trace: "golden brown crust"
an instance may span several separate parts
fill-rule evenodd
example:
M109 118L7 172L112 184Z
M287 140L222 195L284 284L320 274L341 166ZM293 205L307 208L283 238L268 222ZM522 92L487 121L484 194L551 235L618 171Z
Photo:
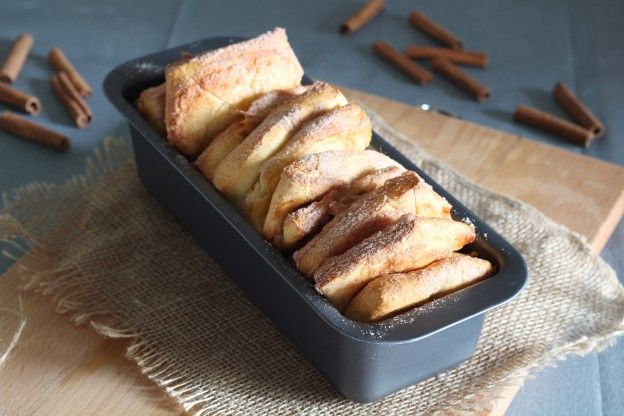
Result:
M303 93L306 89L301 86L286 90L279 90L268 92L252 102L247 110L239 112L236 120L222 132L218 134L202 152L195 162L195 164L204 175L211 181L214 177L214 173L219 163L249 135L264 119L272 110L294 96Z
M166 134L165 121L165 93L166 91L165 84L160 85L143 90L136 101L136 106L138 110L148 121L157 132L161 134Z
M363 110L354 102L347 105L330 110L305 123L284 145L277 153L263 163L259 169L259 177L252 190L246 197L243 203L243 210L257 229L262 230L273 192L285 167L306 155L331 150L363 150L369 145L372 133L369 119Z
M165 114L168 140L187 156L197 155L219 132L225 129L236 118L236 111L247 107L252 100L271 90L292 88L300 83L303 71L289 43L284 29L276 28L258 37L199 55L190 59L170 65L166 68L166 103Z
M413 190L421 179L413 172L408 171L397 177L387 181L380 187L363 196L352 204L349 208L339 214L334 218L314 237L302 248L294 253L293 257L298 268L306 275L311 277L318 268L329 258L343 253L350 248L371 235L383 229L403 215L413 209Z
M298 85L288 89L269 91L253 101L246 110L237 111L242 115L254 117L265 118L277 107L295 96L301 95L311 87L302 85Z
M356 178L362 175L378 169L390 166L401 167L397 162L378 152L371 150L363 151L331 151L308 155L286 167L282 173L278 184L273 194L264 225L264 234L270 240L279 245L282 233L283 222L288 214L298 208L318 199L331 190L338 187L347 185Z
M382 274L402 272L418 269L447 256L474 240L475 232L472 226L461 222L440 218L417 217L413 214L406 214L398 220L384 229L369 237L340 255L328 258L314 274L315 288L340 310L344 309L355 294L374 278Z
M368 322L383 319L445 293L449 293L486 278L492 274L493 268L492 264L485 260L458 253L454 253L447 257L437 261L422 269L401 273L385 274L371 280L350 302L344 314L349 318L359 321Z
M347 104L347 100L339 90L327 83L317 82L305 92L287 101L273 110L253 132L222 161L216 169L213 182L216 188L235 203L240 203L258 178L260 165L266 160L275 154L298 129L308 120L328 110Z
M234 149L262 122L262 118L250 117L241 116L223 131L217 135L203 151L194 163L208 180L213 181L215 172L218 166L229 153Z

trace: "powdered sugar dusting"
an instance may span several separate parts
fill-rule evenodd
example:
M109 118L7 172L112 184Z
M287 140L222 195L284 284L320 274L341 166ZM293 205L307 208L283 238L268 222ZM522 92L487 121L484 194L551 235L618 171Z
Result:
M353 328L358 328L361 334L377 340L381 340L387 337L389 333L397 326L409 325L419 320L425 319L435 311L446 307L451 302L456 303L463 294L461 291L428 302L420 306L414 307L404 312L387 319L377 322L367 324L353 321L343 317L343 322L347 325Z
M188 163L188 159L184 156L178 153L178 154L175 155L175 159L177 163L184 165Z
M277 27L256 37L242 42L235 42L234 39L228 39L229 46L205 52L190 59L190 61L197 62L204 64L210 63L212 65L228 65L232 63L232 56L243 55L251 51L273 50L280 54L286 58L284 62L293 66L293 71L303 74L303 70L289 44L285 29ZM196 42L186 46L191 49L200 45Z
M129 64L125 69L125 70L134 72L145 73L161 74L164 70L164 66L153 62L144 61L142 62L137 62Z
M466 216L467 217L463 217L465 218L460 219L460 221L472 226L474 229L474 224L470 218Z

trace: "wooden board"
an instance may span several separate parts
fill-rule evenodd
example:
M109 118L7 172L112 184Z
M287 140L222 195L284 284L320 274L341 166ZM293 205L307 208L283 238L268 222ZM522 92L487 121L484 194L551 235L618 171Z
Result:
M624 168L567 152L505 133L433 113L428 113L407 105L346 89L347 95L364 103L379 113L396 129L416 141L427 150L476 181L492 189L533 204L548 215L586 236L597 252L601 249L624 212ZM0 372L0 415L79 415L90 414L125 415L129 414L156 415L183 414L182 410L159 389L143 377L133 363L122 358L126 341L103 339L86 326L76 328L65 316L56 314L51 301L30 293L21 293L28 321L21 340ZM0 279L0 305L15 305L20 271L15 266ZM517 388L501 393L504 397L496 404L497 410L492 414L503 415ZM0 342L4 343L12 325L0 323Z

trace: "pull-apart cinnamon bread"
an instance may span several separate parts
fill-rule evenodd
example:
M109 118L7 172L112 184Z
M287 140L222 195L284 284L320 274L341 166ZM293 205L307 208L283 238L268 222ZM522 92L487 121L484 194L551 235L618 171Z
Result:
M494 267L487 261L455 252L476 239L473 226L451 219L451 205L417 174L378 151L369 149L372 133L370 119L357 104L348 102L340 90L329 84L318 81L308 86L300 86L303 72L283 29L277 28L256 38L194 56L187 56L166 68L165 84L143 90L136 101L136 107L156 130L166 135L167 140L189 159L199 156L193 163L215 187L243 212L256 229L287 255L297 248L293 255L296 266L335 307L351 319L370 322L386 318L492 275Z

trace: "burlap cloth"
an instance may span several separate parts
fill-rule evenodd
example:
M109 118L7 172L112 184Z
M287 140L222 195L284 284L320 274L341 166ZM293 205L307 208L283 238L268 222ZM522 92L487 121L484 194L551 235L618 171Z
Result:
M593 254L583 239L525 204L494 193L472 183L397 134L374 116L377 131L519 248L531 272L528 286L516 300L487 314L481 338L474 357L457 368L371 404L356 404L340 396L239 290L200 247L140 185L127 145L113 140L91 160L86 174L61 186L38 184L23 187L5 198L0 219L0 238L31 247L33 255L54 259L50 268L31 271L26 286L52 295L60 311L69 313L77 323L89 323L104 336L131 338L127 354L151 380L161 386L186 409L197 414L396 414L469 413L487 408L501 388L525 376L526 372L572 353L583 353L605 347L615 336L624 334L624 291L610 266Z

